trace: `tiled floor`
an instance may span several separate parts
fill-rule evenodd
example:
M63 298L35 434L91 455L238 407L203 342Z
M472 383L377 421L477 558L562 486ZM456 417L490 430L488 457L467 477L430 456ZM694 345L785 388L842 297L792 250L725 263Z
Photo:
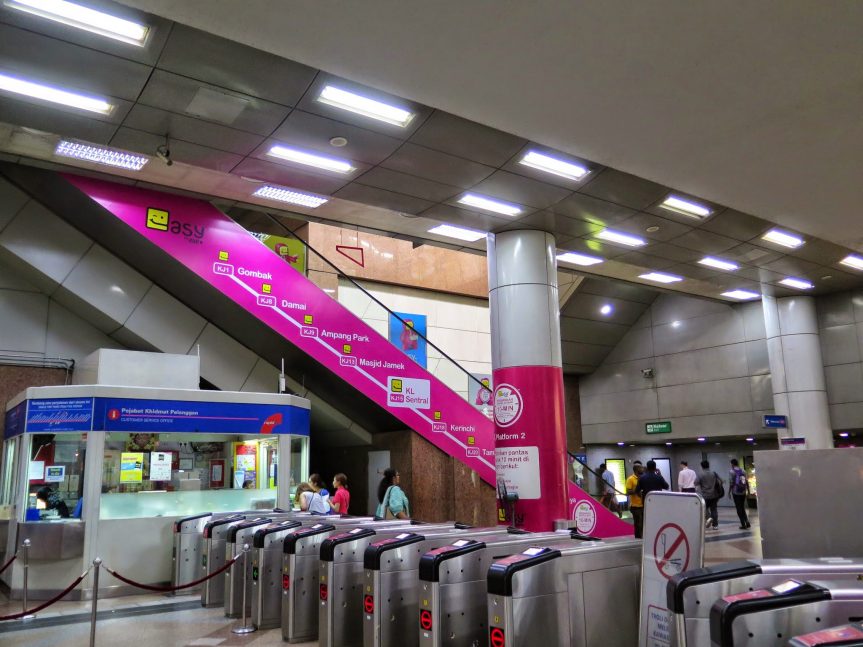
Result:
M116 646L143 647L229 647L283 645L281 630L266 630L243 636L232 634L230 630L241 623L224 618L223 609L201 609L198 596L141 595L100 600L98 609L103 612L98 622L96 644L101 647ZM89 644L89 622L90 602L62 602L48 608L33 621L0 623L0 644L4 647L84 647ZM741 531L733 508L720 510L720 530L706 533L705 565L761 556L760 535L757 513L750 513L751 529ZM20 601L9 602L0 595L0 616L20 611ZM303 647L317 645L316 641L297 645ZM46 627L47 623L62 623Z

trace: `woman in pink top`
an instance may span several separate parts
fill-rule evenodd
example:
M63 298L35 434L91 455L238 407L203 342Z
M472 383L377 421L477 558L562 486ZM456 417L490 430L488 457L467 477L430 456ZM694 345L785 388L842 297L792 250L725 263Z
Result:
M334 476L333 485L336 491L331 500L332 510L338 514L343 515L348 513L350 499L350 495L347 486L347 477L344 473L339 473Z

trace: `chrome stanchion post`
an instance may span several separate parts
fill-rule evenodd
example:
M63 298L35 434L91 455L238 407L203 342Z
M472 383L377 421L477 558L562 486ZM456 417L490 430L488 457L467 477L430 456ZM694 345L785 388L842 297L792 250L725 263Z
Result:
M23 589L22 612L26 614L28 603L29 571L29 551L31 544L30 539L25 539L22 544L23 550ZM35 617L35 614L28 614L23 617L23 619L29 619Z
M233 629L231 633L238 634L248 634L256 631L256 627L247 623L246 601L247 581L247 574L248 576L247 564L248 554L250 547L247 543L243 545L243 556L242 563L243 573L242 584L243 588L242 595L242 626Z
M93 562L94 571L93 580L93 592L91 614L90 625L90 636L89 647L95 647L96 633L97 608L98 600L99 581L100 569L102 562L101 558L96 558Z

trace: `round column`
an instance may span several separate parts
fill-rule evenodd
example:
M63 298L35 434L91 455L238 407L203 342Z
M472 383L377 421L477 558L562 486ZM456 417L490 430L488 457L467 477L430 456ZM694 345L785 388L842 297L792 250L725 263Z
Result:
M504 484L508 493L518 495L513 522L519 527L532 531L552 530L554 520L566 518L568 510L566 444L555 241L553 236L542 231L518 230L488 236L489 294L491 324L496 466L499 491Z
M802 296L778 298L763 296L762 301L764 313L775 413L788 416L788 428L778 432L780 439L786 437L805 438L805 449L824 449L833 447L833 443L814 297Z

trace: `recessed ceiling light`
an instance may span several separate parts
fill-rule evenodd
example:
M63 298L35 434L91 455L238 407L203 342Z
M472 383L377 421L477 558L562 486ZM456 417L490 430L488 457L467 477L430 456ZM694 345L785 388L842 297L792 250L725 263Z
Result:
M475 194L469 193L458 199L459 203L484 210L509 216L514 216L519 215L522 211L521 207L516 205L495 200Z
M115 105L101 98L84 95L25 80L4 74L0 74L0 90L48 102L104 115L111 114Z
M699 442L706 442L706 438L704 437L698 437L697 440Z
M646 241L638 237L607 229L605 229L596 234L597 238L613 243L624 245L632 247L637 247L645 245Z
M698 263L707 266L726 271L735 271L739 269L738 265L732 262L712 257L705 257L698 261Z
M660 272L651 272L644 274L638 276L640 278L665 284L682 281L684 279L679 276L667 274Z
M754 438L752 437L747 437L744 439L748 442L753 442L754 440Z
M623 442L618 442L617 445L619 446L623 446L626 444Z
M414 113L334 86L326 85L318 97L319 102L400 127L406 127L414 117Z
M674 195L670 195L659 205L661 208L693 217L700 218L705 218L712 213L711 209L693 201L687 200Z
M257 189L252 195L256 197L312 208L316 208L328 202L328 198L304 193L290 189L268 185Z
M796 248L804 244L804 240L799 237L776 229L772 229L762 236L762 239L789 248Z
M760 298L760 294L750 291L739 289L736 290L728 291L721 294L723 296L730 298L741 300L749 300L753 299Z
M849 255L839 262L842 264L859 270L863 270L863 258L852 254L853 255Z
M442 224L428 230L428 233L435 234L468 242L475 242L487 236L486 232L478 231L446 224Z
M313 167L344 174L353 171L354 169L350 162L342 159L327 157L279 145L275 145L268 151L267 155L299 164Z
M118 150L61 140L55 150L55 154L59 156L87 161L123 169L138 171L150 161L148 157L129 153Z
M804 290L814 288L813 284L803 279L796 278L792 277L787 277L783 279L778 283L794 288Z
M672 442L666 442L665 445L668 446L672 446Z
M647 227L645 231L648 233L655 233L659 231L661 227L654 225L652 226Z
M589 169L577 164L553 157L534 151L530 151L518 163L527 166L569 179L578 180L582 178L589 173Z
M602 258L595 257L583 254L572 252L567 252L558 254L556 258L560 261L581 266L588 266L598 264L604 262Z
M340 136L334 136L329 141L330 145L337 147L342 147L347 146L348 142L347 138Z
M849 433L847 432L840 432L839 435L840 437L845 438L849 437Z
M600 309L600 313L604 315L608 315L612 313L613 311L613 307L609 304L604 304Z
M150 29L146 26L64 0L5 0L4 4L8 7L32 14L76 28L134 45L143 47Z

